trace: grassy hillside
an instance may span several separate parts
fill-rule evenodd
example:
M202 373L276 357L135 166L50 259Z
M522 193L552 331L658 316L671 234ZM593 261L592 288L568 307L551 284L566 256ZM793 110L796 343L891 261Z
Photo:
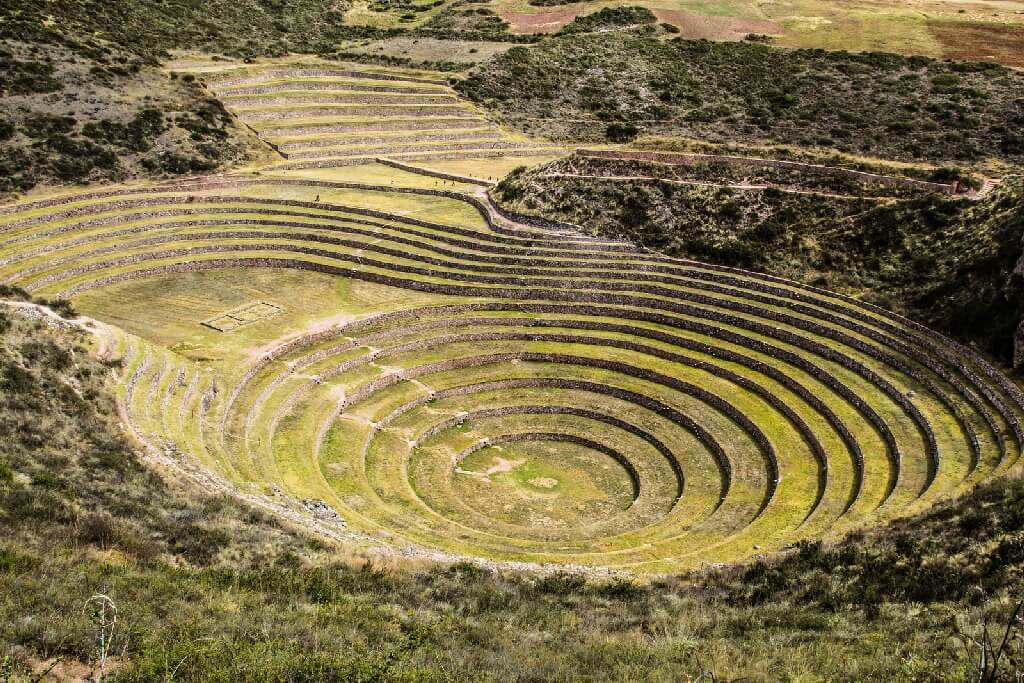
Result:
M496 189L496 198L514 208L580 224L602 234L627 238L668 254L766 272L857 295L957 336L978 341L1006 362L1012 357L1014 331L1023 310L1020 289L1010 277L1024 246L1024 186L1019 178L1008 180L998 191L978 203L931 194L899 200L849 199L766 190L687 185L659 180L609 180L558 174L656 176L664 171L656 165L634 162L625 169L618 162L570 159L508 176ZM719 183L736 183L737 178L716 178ZM706 169L701 181L713 180ZM833 186L817 190L835 192Z
M953 639L958 627L974 636L983 614L1006 621L1021 574L1024 486L1017 480L989 483L961 501L942 504L930 513L831 547L805 543L783 560L639 584L623 579L597 580L566 574L539 576L494 573L466 564L389 570L365 566L226 497L198 492L183 483L166 483L143 464L120 432L111 398L103 385L109 369L87 352L83 333L4 310L0 316L0 423L8 437L0 445L0 633L0 676L18 679L32 670L68 676L96 670L99 628L85 603L96 592L109 596L119 609L107 666L115 680L401 680L678 680L681 675L772 680L864 679L906 681L963 679L975 653Z
M102 51L112 46L152 59L162 56L170 49L201 49L217 53L242 56L329 51L338 38L347 3L330 0L214 0L200 3L187 0L142 0L138 2L89 0L25 0L0 6L0 39L64 45L81 52Z
M120 50L81 52L63 45L0 42L0 198L9 193L28 191L39 184L78 183L92 181L117 181L140 177L157 177L209 171L247 157L251 143L217 100L211 98L192 78L177 78L145 63L141 58Z
M0 198L9 193L26 191L40 184L59 184L187 174L213 170L245 158L247 142L218 102L207 96L196 82L170 78L157 68L157 61L175 49L195 49L240 56L335 50L346 4L325 0L192 3L188 1L100 2L90 0L32 1L0 4Z
M990 157L1024 160L1024 139L1020 132L1024 117L1024 74L991 64L942 62L925 58L876 53L855 54L817 50L785 50L752 43L719 43L675 39L662 41L638 31L572 34L548 39L534 47L516 47L480 65L458 86L462 93L499 113L516 126L564 140L599 140L608 136L619 141L624 123L637 128L633 131L704 138L713 140L785 143L823 147L890 158L976 161Z

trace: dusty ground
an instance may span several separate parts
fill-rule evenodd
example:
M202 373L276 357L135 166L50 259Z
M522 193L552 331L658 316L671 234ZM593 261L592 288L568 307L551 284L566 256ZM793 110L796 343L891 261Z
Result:
M741 40L745 36L752 33L757 34L778 35L784 32L783 26L776 22L727 16L713 16L690 10L655 9L654 12L660 21L670 23L680 28L680 36L684 38L722 40Z
M557 7L530 13L521 13L515 12L501 13L502 18L510 23L510 30L515 33L554 33L570 22L577 16L585 14L591 10L591 6L585 3L580 3L564 7Z
M512 43L475 41L444 41L432 38L414 37L403 37L394 39L366 42L341 49L355 53L403 57L419 62L446 61L464 63L468 66L486 59L513 46Z
M929 29L942 46L946 57L957 59L993 61L1016 67L1024 67L1024 25L995 23L989 24L972 24L968 22L948 21L929 22Z

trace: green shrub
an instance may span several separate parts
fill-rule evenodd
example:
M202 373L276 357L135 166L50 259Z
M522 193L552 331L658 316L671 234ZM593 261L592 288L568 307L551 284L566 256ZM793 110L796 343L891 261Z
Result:
M617 143L629 142L633 140L638 136L640 131L638 127L632 124L615 122L611 124L606 128L605 135L608 140Z
M948 90L957 86L961 83L961 79L957 74L951 73L941 73L931 77L931 82L933 87L939 90Z
M107 511L85 513L79 521L77 538L79 542L94 545L102 549L110 548L115 545L118 539L118 535L115 520Z
M152 108L146 108L136 113L134 117L125 125L108 119L86 123L82 129L82 134L96 141L117 146L135 152L143 152L151 149L157 139L166 129L162 112Z
M565 596L579 593L583 591L587 584L586 576L579 574L564 572L556 572L556 573L545 575L537 579L534 583L534 587L538 592L555 595Z
M643 587L633 581L620 577L614 579L610 582L598 585L595 589L596 593L602 596L618 600L627 601L636 599L645 595L645 591Z
M63 299L45 299L38 302L48 307L62 317L68 319L76 318L78 314L73 305L69 300Z
M42 139L69 133L75 129L76 121L73 117L56 115L40 112L33 112L22 120L21 127L23 132L29 137Z
M5 94L19 96L55 92L62 89L61 83L54 78L55 68L51 63L35 61L24 61L14 58L7 52L0 50L0 95Z
M572 143L604 140L608 122L639 124L655 119L659 135L699 139L727 139L739 143L826 146L861 156L949 161L999 157L1012 162L1022 160L1020 91L1024 90L1024 75L996 66L993 71L963 69L956 63L887 54L780 49L754 42L718 42L676 39L662 40L633 31L588 32L605 11L579 18L558 35L527 51L510 50L479 65L455 88L483 106L495 109L525 130ZM892 134L879 134L878 127L892 124ZM914 80L902 80L909 72Z
M0 371L0 389L15 395L23 395L32 392L36 386L36 378L32 373L19 365L11 364L6 364Z
M653 12L648 8L639 6L625 6L623 7L607 7L590 14L578 17L561 29L560 34L565 35L590 32L611 28L650 25L656 23L657 19Z

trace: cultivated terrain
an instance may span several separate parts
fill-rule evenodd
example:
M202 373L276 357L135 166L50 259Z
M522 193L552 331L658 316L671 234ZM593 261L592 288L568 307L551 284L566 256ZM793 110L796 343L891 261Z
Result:
M0 7L0 424L0 680L1010 680L1021 669L1024 394L1016 372L1024 362L1024 89L1015 2L922 8L912 20L901 6L772 6L416 0L96 3L72 0ZM974 35L970 49L948 32Z

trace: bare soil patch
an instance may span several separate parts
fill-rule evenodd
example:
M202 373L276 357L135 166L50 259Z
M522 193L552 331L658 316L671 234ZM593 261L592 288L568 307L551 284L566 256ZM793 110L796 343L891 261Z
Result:
M515 33L555 33L578 16L586 14L589 8L587 4L579 4L569 7L532 13L516 13L512 12L501 14L502 18L509 22L511 31Z
M660 21L672 24L679 28L681 37L693 39L739 40L751 33L776 35L783 33L783 26L771 21L722 16L711 16L688 10L653 9L653 11Z
M348 52L401 57L421 62L446 61L470 64L482 61L515 45L510 43L483 41L449 41L431 38L417 37L403 37L376 41L364 45L348 48Z
M928 24L930 32L941 43L945 57L961 60L984 61L997 62L1009 66L1024 67L1024 25L992 23L983 24L955 21L933 21Z

